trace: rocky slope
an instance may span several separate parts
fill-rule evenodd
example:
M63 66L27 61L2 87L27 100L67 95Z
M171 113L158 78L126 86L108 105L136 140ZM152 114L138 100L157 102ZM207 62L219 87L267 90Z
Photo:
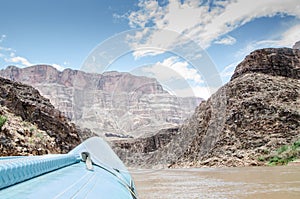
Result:
M114 143L114 147L117 152L129 166L142 166L147 167L155 165L177 167L204 166L237 166L260 165L259 157L267 155L280 146L292 143L300 139L300 50L287 48L275 49L268 49L256 50L246 57L245 60L238 65L229 83L222 87L206 101L201 103L197 108L193 116L177 130L173 132L172 137L163 145L156 147L159 140L153 141L154 137L144 138L148 141L141 147L141 140L131 141L129 147L126 143L118 141ZM160 137L170 137L168 131ZM146 145L148 149L154 148L155 150L144 150Z
M55 142L55 138L48 135L45 131L41 130L35 125L29 122L24 121L22 118L17 116L10 112L7 108L0 105L0 114L2 118L5 118L5 122L1 129L0 138L0 146L1 156L20 155L37 155L53 153L59 153L60 150Z
M66 153L80 143L84 139L92 135L92 134L89 130L82 131L69 121L61 112L57 110L51 105L49 100L41 96L37 90L30 86L19 83L13 82L7 79L0 78L0 110L1 118L6 118L6 121L1 129L0 140L0 145L1 155L23 155L36 154L59 153Z
M111 72L107 72L103 74L93 74L75 70L67 69L61 72L50 66L44 65L38 65L22 69L12 66L0 71L0 76L31 85L39 90L42 95L50 99L51 103L58 109L79 126L88 128L101 135L106 135L109 137L136 137L153 133L158 131L159 129L176 126L181 123L193 113L195 108L202 99L196 98L179 98L164 91L161 85L156 80L151 78L134 76L128 73Z

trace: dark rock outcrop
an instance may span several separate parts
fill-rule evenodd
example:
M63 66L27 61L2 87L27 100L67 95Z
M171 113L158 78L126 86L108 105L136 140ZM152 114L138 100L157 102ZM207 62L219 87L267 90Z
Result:
M281 48L283 49L263 49L254 51L241 62L237 67L231 81L222 87L206 101L201 103L196 110L193 116L184 124L180 127L178 131L166 145L159 147L154 151L144 151L144 147L151 142L152 138L151 136L144 146L139 146L141 142L133 142L134 146L128 147L126 144L116 145L115 149L121 157L128 165L135 166L135 165L149 167L157 165L176 167L205 166L239 166L260 165L259 157L267 154L279 147L286 144L290 144L300 138L300 78L299 73L300 63L300 51L295 49ZM132 162L131 155L135 156L135 162ZM126 150L131 152L125 153Z
M37 88L44 97L49 98L52 104L65 115L78 125L92 130L99 135L117 135L114 137L137 137L153 133L163 128L167 128L177 126L190 116L201 100L200 98L181 98L171 95L163 89L156 79L132 75L128 73L112 72L106 72L102 74L97 74L87 73L77 70L65 69L62 73L51 66L43 65L38 65L26 68L19 68L12 66L0 71L0 76L24 83Z
M0 78L0 105L7 108L10 113L20 117L22 122L23 121L36 125L38 129L45 133L45 137L53 138L53 142L51 148L47 149L40 148L45 151L40 153L42 154L47 152L56 153L66 153L72 149L80 143L84 139L92 135L92 133L87 130L83 132L68 120L60 111L56 110L49 100L40 95L38 91L32 87L19 83L8 80L9 79ZM2 133L6 133L8 135L9 132L3 130ZM4 136L5 137L9 140L9 136ZM20 132L23 129L20 127ZM15 147L19 147L16 144ZM12 154L16 155L15 152Z
M231 79L232 80L245 74L255 73L259 73L266 74L274 76L279 76L297 79L300 79L300 55L299 51L287 48L275 49L269 48L271 49L266 49L258 50L254 52L247 56L243 62L238 65Z
M178 133L178 128L171 128L167 129L163 129L158 132L158 133L148 137L143 137L134 139L116 140L111 142L112 147L118 155L119 157L123 158L123 161L125 161L127 165L141 166L145 166L145 164L150 164L147 166L155 165L155 163L146 161L144 162L141 160L146 160L148 157L149 159L148 155L168 145L172 140Z

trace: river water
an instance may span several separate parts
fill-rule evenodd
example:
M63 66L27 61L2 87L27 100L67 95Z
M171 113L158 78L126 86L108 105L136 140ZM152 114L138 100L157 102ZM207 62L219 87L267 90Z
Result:
M222 198L226 198L230 199L235 198L252 198L275 199L300 199L300 166L278 166L276 167L255 167L233 168L222 168L172 169L150 170L130 170L137 188L139 199L175 199Z

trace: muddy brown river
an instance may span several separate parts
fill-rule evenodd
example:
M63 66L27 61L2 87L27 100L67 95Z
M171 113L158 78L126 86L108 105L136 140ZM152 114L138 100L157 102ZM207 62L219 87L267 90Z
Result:
M172 169L150 170L131 170L131 173L135 181L138 193L139 199L180 199L217 198L215 199L224 198L232 199L235 198L248 198L279 199L300 199L300 166L281 166L279 167L257 167L235 168L209 168L187 169Z

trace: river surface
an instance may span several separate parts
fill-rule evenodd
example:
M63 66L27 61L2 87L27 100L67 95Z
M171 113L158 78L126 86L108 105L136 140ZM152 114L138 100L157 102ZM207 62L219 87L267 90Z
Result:
M172 169L150 170L132 170L130 171L134 179L137 188L139 199L176 199L221 198L226 198L230 199L235 198L248 198L279 199L300 199L300 166L279 166L277 167L256 167L234 168L208 168L186 169Z

